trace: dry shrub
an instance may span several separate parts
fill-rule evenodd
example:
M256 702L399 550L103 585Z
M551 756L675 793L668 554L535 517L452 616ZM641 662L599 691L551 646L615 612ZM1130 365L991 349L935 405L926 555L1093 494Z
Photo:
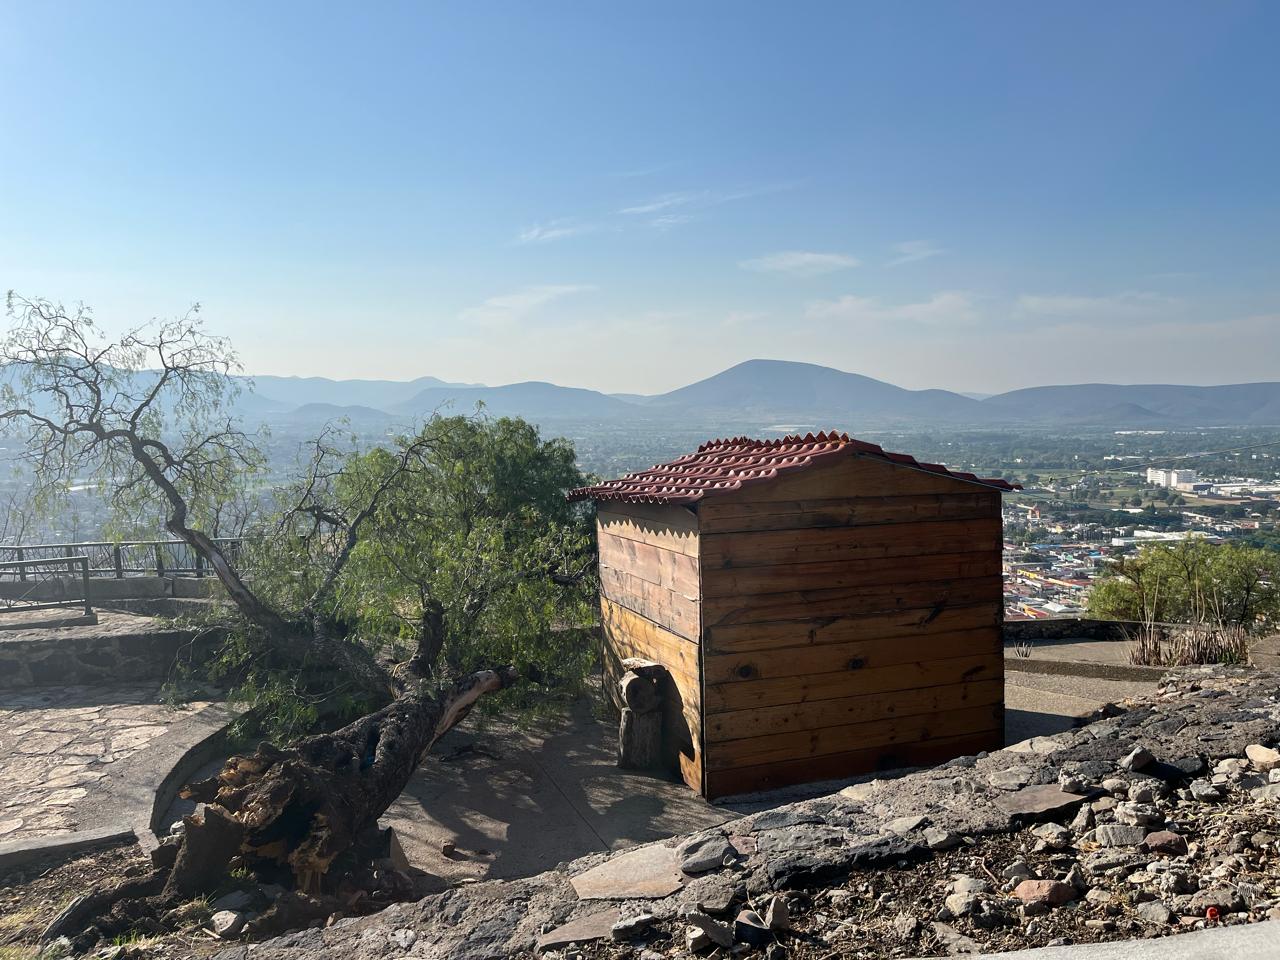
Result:
M1249 662L1250 640L1248 632L1242 625L1201 623L1174 627L1159 627L1149 624L1142 626L1133 637L1130 659L1133 664L1167 667L1174 667L1199 664L1245 664Z

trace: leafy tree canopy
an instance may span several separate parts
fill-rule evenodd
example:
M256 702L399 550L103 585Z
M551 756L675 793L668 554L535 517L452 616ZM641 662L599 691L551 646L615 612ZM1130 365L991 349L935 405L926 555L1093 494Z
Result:
M1157 544L1145 547L1134 556L1117 559L1089 593L1089 613L1102 618L1151 622L1236 624L1251 630L1271 629L1280 621L1280 553L1238 543L1214 545L1198 539L1172 544Z

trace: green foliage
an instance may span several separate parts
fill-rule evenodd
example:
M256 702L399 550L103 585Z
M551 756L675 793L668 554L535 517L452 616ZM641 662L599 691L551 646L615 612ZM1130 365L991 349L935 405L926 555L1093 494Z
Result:
M1163 623L1190 623L1235 624L1250 630L1267 629L1280 621L1280 553L1236 543L1213 545L1195 539L1174 544L1156 544L1143 548L1137 555L1117 560L1089 593L1089 613L1096 617Z
M324 516L349 518L370 500L370 491L383 490L376 509L361 524L348 561L316 614L344 628L350 640L400 662L417 655L438 681L501 663L544 677L544 688L519 687L495 699L503 707L549 702L548 692L577 693L595 659L595 648L579 628L594 621L594 536L589 510L566 501L565 491L588 482L576 466L572 444L562 439L543 440L534 426L520 419L433 418L414 436L399 437L392 446L349 455L329 476ZM342 549L343 542L304 510L279 525L279 535L266 539L251 560L255 590L278 609L302 610L321 585L328 565L319 561ZM290 697L288 685L258 677L253 696L281 713ZM253 676L251 657L237 665Z

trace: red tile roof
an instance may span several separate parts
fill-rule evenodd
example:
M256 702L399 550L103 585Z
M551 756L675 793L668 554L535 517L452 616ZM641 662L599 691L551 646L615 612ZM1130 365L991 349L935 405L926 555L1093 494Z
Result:
M831 432L764 440L741 437L710 441L701 445L696 452L616 480L572 490L567 495L572 500L587 499L666 504L690 504L709 496L736 491L749 484L769 481L782 474L801 470L835 456L856 454L875 457L893 463L1007 491L1021 488L998 478L980 478L971 473L950 470L939 464L923 463L908 455L885 451L880 446L850 438L847 434Z

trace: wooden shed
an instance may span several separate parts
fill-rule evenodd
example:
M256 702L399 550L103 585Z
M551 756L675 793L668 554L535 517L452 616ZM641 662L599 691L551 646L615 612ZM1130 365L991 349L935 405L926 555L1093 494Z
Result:
M605 667L616 680L624 657L656 661L667 669L663 748L687 784L708 798L945 759L1001 746L1003 727L1001 491L1012 489L1006 482L953 471L835 433L773 440L732 439L707 442L694 453L636 474L569 493L597 503Z

